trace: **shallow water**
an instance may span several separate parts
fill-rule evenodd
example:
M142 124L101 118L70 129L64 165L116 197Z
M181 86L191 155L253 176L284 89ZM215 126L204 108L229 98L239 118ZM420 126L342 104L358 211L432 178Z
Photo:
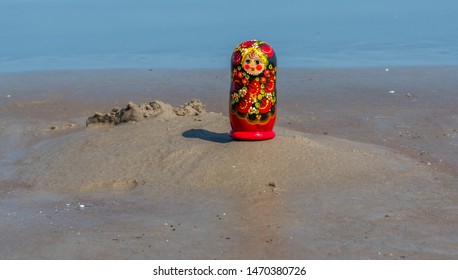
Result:
M452 0L434 1L395 0L377 1L352 0L348 1L328 0L288 1L288 5L278 1L268 0L252 5L231 1L212 1L208 0L190 1L151 1L141 0L133 2L118 0L83 1L79 0L56 1L52 0L1 0L0 8L0 72L59 69L153 68L227 68L231 51L236 45L245 40L255 38L267 41L274 47L281 67L349 67L437 65L458 65L458 19L455 15L458 8L458 2Z

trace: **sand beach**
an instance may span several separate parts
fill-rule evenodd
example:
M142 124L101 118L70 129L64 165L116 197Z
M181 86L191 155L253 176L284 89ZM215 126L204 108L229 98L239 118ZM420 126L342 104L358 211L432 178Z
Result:
M0 74L0 259L458 259L458 67L401 68L307 69L282 69L278 75L278 119L275 129L277 136L272 140L257 142L234 142L227 134L230 128L227 113L229 93L229 74L227 70L160 70L156 69L45 71ZM102 122L114 107L130 109L130 115L123 120ZM98 121L87 121L94 115Z

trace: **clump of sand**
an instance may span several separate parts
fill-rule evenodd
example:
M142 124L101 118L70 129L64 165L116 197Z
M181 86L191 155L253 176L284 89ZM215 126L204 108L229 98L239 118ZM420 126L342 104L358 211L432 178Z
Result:
M159 114L164 114L180 116L198 116L205 112L205 106L199 99L192 99L191 101L177 107L173 107L170 105L158 100L138 105L130 101L125 108L114 107L110 113L103 114L98 112L88 118L86 122L86 126L97 124L109 124L116 125L132 121L140 121Z

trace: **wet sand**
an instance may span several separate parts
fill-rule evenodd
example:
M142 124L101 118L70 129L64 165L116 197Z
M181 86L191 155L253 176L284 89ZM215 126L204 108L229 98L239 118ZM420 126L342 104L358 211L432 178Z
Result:
M458 185L458 120L457 67L434 68L352 69L284 69L279 74L279 119L276 126L277 138L263 142L234 142L226 135L229 128L226 111L228 99L229 76L226 70L179 71L139 70L73 71L1 74L0 175L0 258L9 259L358 259L458 259ZM115 125L86 125L86 118L97 112L107 113L114 107L125 107L129 101L139 104L159 99L171 105L155 116L143 120ZM206 105L206 112L197 115L179 116L169 109L197 97Z

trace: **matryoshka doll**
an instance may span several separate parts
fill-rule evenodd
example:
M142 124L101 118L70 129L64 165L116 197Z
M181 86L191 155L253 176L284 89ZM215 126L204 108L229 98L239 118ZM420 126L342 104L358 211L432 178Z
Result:
M276 118L276 58L274 50L267 43L257 40L248 40L237 46L233 52L231 63L231 74L230 103L229 116L232 129L229 134L233 139L240 140L267 140L275 137L275 133L273 129Z

